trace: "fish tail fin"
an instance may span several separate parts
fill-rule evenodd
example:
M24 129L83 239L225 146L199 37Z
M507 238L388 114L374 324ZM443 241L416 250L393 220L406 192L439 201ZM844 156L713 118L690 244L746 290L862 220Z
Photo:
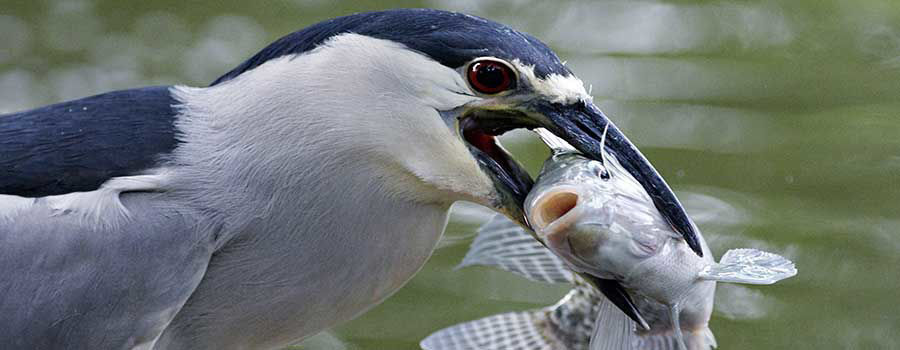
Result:
M499 314L464 323L457 324L440 330L430 335L420 342L420 347L425 350L543 350L555 348L542 333L540 326L546 319L546 313L544 309Z
M719 263L708 266L699 273L699 278L723 282L765 285L774 283L783 279L791 277L797 274L797 270L793 262L779 255L754 249L743 248L730 250L723 255Z

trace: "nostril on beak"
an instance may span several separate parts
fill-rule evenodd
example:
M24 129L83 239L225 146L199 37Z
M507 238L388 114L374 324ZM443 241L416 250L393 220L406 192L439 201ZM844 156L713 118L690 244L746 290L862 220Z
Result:
M542 229L564 216L575 208L578 202L579 198L578 194L569 190L562 190L548 195L542 200L538 204L535 209L534 222L538 229Z

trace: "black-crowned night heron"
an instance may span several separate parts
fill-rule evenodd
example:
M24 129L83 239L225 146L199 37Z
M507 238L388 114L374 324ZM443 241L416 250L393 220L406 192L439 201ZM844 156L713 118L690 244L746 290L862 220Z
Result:
M422 266L431 253L446 224L448 208L454 201L467 200L489 206L525 225L521 205L533 182L494 138L513 128L546 128L595 160L604 146L641 182L665 217L699 253L693 227L674 195L648 162L592 102L583 85L549 48L533 37L488 20L461 14L421 9L364 13L328 20L281 38L207 87L166 86L117 91L0 117L0 299L0 348L159 349L217 349L272 348L286 345L361 314L396 291ZM609 124L605 145L600 144L601 132ZM603 290L615 300L615 284Z

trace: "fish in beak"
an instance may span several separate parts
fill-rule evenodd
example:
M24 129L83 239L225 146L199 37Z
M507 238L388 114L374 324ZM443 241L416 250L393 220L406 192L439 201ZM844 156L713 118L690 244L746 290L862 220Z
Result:
M456 120L459 134L483 170L494 182L497 196L490 205L527 229L537 238L524 214L524 202L534 183L530 177L499 143L496 137L510 130L518 128L536 129L543 128L569 143L587 158L602 162L602 150L615 157L627 171L640 183L668 224L681 236L692 251L702 258L703 252L697 230L674 193L646 158L592 101L591 97L584 89L582 82L572 75L553 74L543 77L535 76L533 68L516 61L509 62L493 58L475 60L465 69L469 72L470 86L484 94L483 98L447 112L449 119ZM647 324L624 288L617 281L584 274L585 278L634 321L643 326ZM478 88L490 84L503 87L497 91Z
M651 164L617 127L590 100L578 100L571 103L562 103L536 99L506 110L495 105L490 108L474 108L461 116L459 123L460 132L477 161L492 179L497 187L500 197L496 207L505 214L525 226L530 227L523 215L522 207L525 199L533 184L533 180L496 140L496 136L516 128L544 128L566 141L587 157L602 162L601 149L605 148L608 153L614 155L625 168L643 187L653 200L654 204L674 230L680 234L691 249L699 256L703 256L696 229L683 207L671 189Z
M515 128L544 128L569 143L588 158L602 162L601 152L603 148L618 159L630 174L642 185L666 220L698 256L703 256L696 229L673 192L651 164L615 125L593 103L582 82L570 72L563 74L552 73L542 77L535 74L535 67L524 64L518 60L508 61L492 57L479 57L460 69L460 74L465 77L473 94L482 97L444 114L445 120L455 120L461 136L484 171L493 179L498 194L493 207L529 228L521 207L534 182L515 160L497 142L495 137Z
M606 151L617 158L625 168L642 186L651 197L656 207L676 232L680 234L691 249L699 256L703 256L702 248L694 225L687 215L684 208L664 180L650 163L617 127L591 102L582 100L568 105L549 103L537 103L531 108L545 118L543 126L557 136L565 140L589 158L602 162L601 151L605 146Z

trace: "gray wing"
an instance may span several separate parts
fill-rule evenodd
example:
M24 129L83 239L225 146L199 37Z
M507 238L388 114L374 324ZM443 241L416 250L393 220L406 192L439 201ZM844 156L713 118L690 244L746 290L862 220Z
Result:
M202 278L213 249L210 239L195 228L197 214L166 198L166 193L133 192L116 194L131 217L105 223L87 219L95 216L101 218L121 215L114 206L78 206L80 198L59 196L34 199L0 194L0 325L0 349L110 349L131 348L142 345L150 347L192 293Z

